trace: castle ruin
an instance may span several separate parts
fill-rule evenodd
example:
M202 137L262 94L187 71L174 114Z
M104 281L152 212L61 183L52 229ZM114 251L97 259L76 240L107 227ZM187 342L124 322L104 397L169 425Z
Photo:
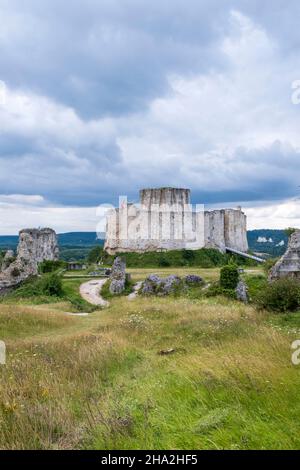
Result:
M287 249L283 256L281 257L271 269L269 273L269 281L274 281L286 277L300 279L300 230L296 230L290 236Z
M38 265L45 260L49 260L54 261L59 259L59 253L56 232L48 227L43 229L25 229L20 231L19 236L19 241L16 258L13 258L14 254L10 249L5 257L0 275L0 293L5 292L11 288L17 286L27 278L38 274Z
M244 253L248 251L246 215L242 212L241 208L204 211L202 206L192 207L190 200L190 189L159 188L157 189L144 189L140 191L140 204L122 203L119 208L111 209L107 215L105 250L110 254L126 252L137 252L142 253L152 251L162 251L184 249L214 248L224 252L229 248Z

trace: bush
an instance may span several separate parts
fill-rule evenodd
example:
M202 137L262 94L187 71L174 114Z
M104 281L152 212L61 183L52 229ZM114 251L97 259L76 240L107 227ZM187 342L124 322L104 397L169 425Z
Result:
M98 246L93 247L89 253L87 257L87 261L91 264L96 263L99 261L103 254L103 249L102 247L97 245Z
M233 290L236 288L239 281L239 272L237 266L233 264L229 264L221 268L220 275L220 286L222 289L229 290Z
M268 284L260 293L257 297L256 300L259 306L268 310L279 312L284 312L293 311L297 310L300 306L300 283L298 280L289 278L283 278Z
M205 297L209 297L224 296L231 299L236 299L236 296L235 289L222 288L218 282L214 283L212 283L209 288L204 291L204 293Z
M61 276L60 276L55 273L53 273L43 277L40 281L41 281L41 293L44 295L60 297L63 293L62 280Z
M264 272L268 275L271 268L275 265L278 260L278 258L271 258L267 260L266 260L264 264L263 265Z
M248 287L248 290L251 301L252 299L255 303L256 298L260 295L261 291L265 289L268 284L267 278L263 275L262 274L259 274L255 275L248 275L244 276L244 280L245 280Z
M170 262L165 256L161 256L158 261L159 268L160 267L170 267Z
M182 256L183 260L184 260L188 263L193 262L195 259L195 252L192 250L183 250L182 252Z
M59 269L65 268L66 267L66 263L63 261L44 260L43 262L39 264L39 272L42 273L51 273Z
M41 296L58 297L63 297L62 279L59 275L55 273L51 273L43 276L39 278L37 277L28 279L19 287L9 295L14 298L28 298Z

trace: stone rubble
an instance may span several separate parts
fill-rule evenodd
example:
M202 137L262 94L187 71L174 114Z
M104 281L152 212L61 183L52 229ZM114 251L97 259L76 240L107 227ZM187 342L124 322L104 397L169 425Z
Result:
M141 290L141 294L146 295L155 295L162 296L169 295L176 292L176 291L185 289L185 284L183 280L179 276L175 275L171 275L165 278L161 278L155 274L150 274L145 280L142 285Z

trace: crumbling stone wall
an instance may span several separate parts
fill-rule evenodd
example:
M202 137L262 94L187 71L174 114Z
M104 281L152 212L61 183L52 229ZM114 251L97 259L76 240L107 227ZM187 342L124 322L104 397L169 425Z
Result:
M49 228L42 229L26 229L22 230L19 234L19 243L17 252L18 254L18 258L29 259L34 260L35 264L40 263L45 260L58 260L59 256L59 251L57 241L57 237L55 231Z
M59 252L57 238L55 231L49 228L44 229L25 229L19 232L19 242L17 250L17 256L15 260L2 270L0 274L0 293L4 292L10 288L16 286L29 277L38 274L38 264L45 260L59 260Z
M110 211L107 216L105 250L111 254L126 252L140 252L183 249L197 249L205 247L216 248L224 252L226 246L244 252L248 252L246 217L240 208L236 210L232 209L210 211L194 210L190 202L190 189L160 188L158 189L145 189L140 191L140 204L129 204Z
M300 230L296 230L290 237L287 250L285 253L273 267L270 271L269 276L270 281L276 280L285 277L300 278Z

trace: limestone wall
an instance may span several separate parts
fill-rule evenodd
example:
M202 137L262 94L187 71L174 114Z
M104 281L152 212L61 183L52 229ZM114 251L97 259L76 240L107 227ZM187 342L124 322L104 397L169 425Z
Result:
M246 216L241 209L234 210L232 209L224 209L224 225L225 247L232 248L244 252L248 252L247 227L247 220Z
M205 246L209 248L215 248L225 252L225 225L224 210L216 210L212 211L205 211Z
M173 206L177 205L183 208L185 204L190 204L190 189L168 188L156 188L154 189L144 189L140 191L140 202L144 209L150 210L154 205L163 206Z

